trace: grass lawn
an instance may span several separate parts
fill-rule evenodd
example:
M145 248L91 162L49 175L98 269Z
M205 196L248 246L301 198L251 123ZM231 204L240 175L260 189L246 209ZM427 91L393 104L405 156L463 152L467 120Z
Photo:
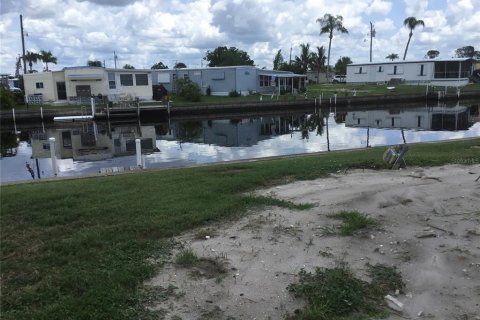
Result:
M366 150L328 153L280 159L158 171L150 171L115 176L28 183L1 187L1 267L2 319L149 319L155 317L155 313L144 308L146 294L142 289L142 282L152 276L165 259L169 259L173 245L170 238L188 229L224 219L236 219L246 213L249 208L260 205L278 203L267 198L244 195L254 189L300 179L312 179L347 168L383 168L381 159L385 148L373 148ZM428 166L449 163L478 163L480 139L462 141L416 145L411 145L406 160L408 165Z

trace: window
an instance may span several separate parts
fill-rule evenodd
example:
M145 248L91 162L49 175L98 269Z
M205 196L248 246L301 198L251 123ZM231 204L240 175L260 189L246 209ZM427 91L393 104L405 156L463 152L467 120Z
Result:
M384 72L384 67L383 66L379 66L378 68L378 72Z
M266 75L260 75L259 77L260 83L260 87L266 87L270 86L270 83L271 77Z
M36 89L43 89L44 87L44 86L43 82L36 82Z
M120 82L122 86L133 86L133 75L131 74L120 74Z
M115 74L113 72L109 72L108 75L109 89L116 89Z
M365 69L363 67L359 67L358 70L357 74L358 73L359 74L363 74L361 73L366 74L367 73Z
M184 74L183 76L184 80L188 80L189 79L189 75L188 74Z
M136 86L148 86L148 75L146 74L136 74L135 77L136 82Z
M397 66L394 66L394 69L393 74L395 74L396 76L397 72ZM392 127L393 125L393 117L392 119Z
M420 67L420 74L418 75L423 76L425 75L424 72L424 64L421 64Z

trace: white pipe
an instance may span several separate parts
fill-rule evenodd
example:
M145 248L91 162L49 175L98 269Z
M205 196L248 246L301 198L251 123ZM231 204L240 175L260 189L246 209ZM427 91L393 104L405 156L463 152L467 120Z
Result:
M136 143L136 158L137 166L141 168L143 167L141 151L141 141L140 139L136 139L135 141Z
M40 107L41 114L41 118L43 122L44 117L43 112L43 107Z
M52 138L49 138L50 147L50 151L52 164L52 168L54 176L57 176L56 158L55 145L55 138L51 137Z
M91 105L92 117L95 117L95 108L96 108L95 104L95 100L92 96L91 99Z
M13 116L14 126L15 134L17 134L16 119L15 113L15 109L13 108L12 107L12 112Z

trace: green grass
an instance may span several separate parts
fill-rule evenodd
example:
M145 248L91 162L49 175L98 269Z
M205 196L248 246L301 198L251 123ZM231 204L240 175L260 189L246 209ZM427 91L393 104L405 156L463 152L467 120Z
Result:
M195 265L198 261L199 260L195 253L190 249L182 249L176 254L175 259L175 263L180 266L185 267L190 267Z
M330 217L341 220L342 224L338 226L333 227L332 226L333 230L326 229L327 233L331 233L338 234L342 236L348 236L353 235L356 231L368 229L378 225L378 223L375 219L371 218L364 214L354 210L343 210L337 213L329 215Z
M154 275L163 262L170 259L174 245L170 238L197 226L205 226L214 221L238 219L253 207L280 201L248 195L255 189L272 186L295 180L317 178L348 168L384 168L381 159L385 148L373 148L365 150L336 152L271 160L159 171L146 171L132 174L103 177L50 181L2 186L0 196L2 319L147 319L155 315L143 305L141 291L144 281ZM407 165L432 166L480 158L479 146L480 139L453 142L411 145L406 158Z
M299 279L297 283L293 283L288 286L288 290L298 297L304 298L307 303L303 309L296 314L287 318L290 320L315 320L360 319L382 318L388 315L388 312L382 304L383 294L381 288L385 285L379 282L373 283L369 283L356 278L352 271L342 262L339 266L330 269L318 268L313 273L307 272L303 269L299 273Z

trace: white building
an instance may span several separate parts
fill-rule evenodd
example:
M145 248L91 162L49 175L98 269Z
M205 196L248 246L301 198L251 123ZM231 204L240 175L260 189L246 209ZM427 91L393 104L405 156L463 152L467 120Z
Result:
M469 78L472 74L475 68L476 60L469 58L460 58L456 59L440 59L409 61L396 61L376 63L375 62L367 63L357 63L347 65L347 83L386 83L427 84L439 86L463 86L469 83Z

